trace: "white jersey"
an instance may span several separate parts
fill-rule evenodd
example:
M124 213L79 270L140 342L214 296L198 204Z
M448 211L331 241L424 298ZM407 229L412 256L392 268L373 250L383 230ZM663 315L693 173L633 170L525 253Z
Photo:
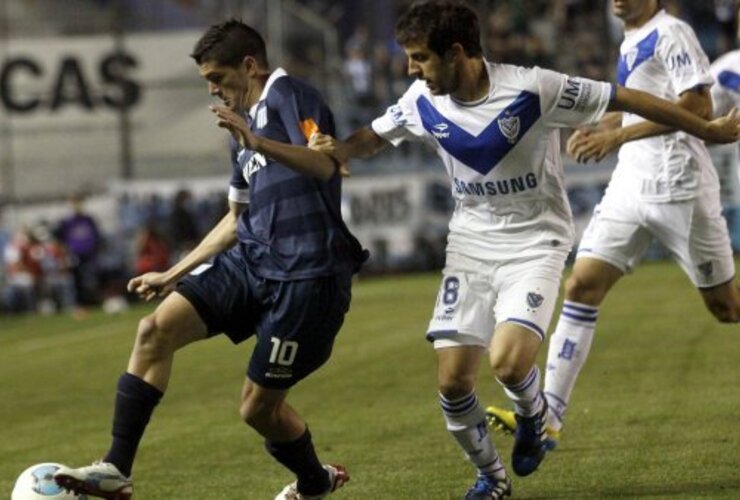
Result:
M716 81L711 90L714 107L714 116L720 116L725 115L734 107L740 108L740 48L726 54L716 60L711 66L711 73Z
M661 10L643 26L625 33L625 39L621 46L618 70L618 83L629 88L641 90L673 102L685 91L713 83L707 56L703 52L692 28L687 24ZM610 189L623 188L640 194L642 199L653 202L665 202L694 198L701 186L717 183L706 148L701 140L684 132L676 132L626 143L620 148L618 164L613 175ZM642 117L624 112L622 125L627 126L643 121Z
M615 88L607 83L572 77L547 70L486 63L490 84L489 95L475 103L458 102L448 95L433 96L423 81L416 81L393 107L372 123L372 130L396 146L407 139L421 141L434 148L443 161L452 182L452 194L457 204L450 223L449 250L480 259L509 258L513 255L531 255L542 251L543 247L571 247L573 236L572 220L564 186L558 127L574 127L597 122L606 110Z

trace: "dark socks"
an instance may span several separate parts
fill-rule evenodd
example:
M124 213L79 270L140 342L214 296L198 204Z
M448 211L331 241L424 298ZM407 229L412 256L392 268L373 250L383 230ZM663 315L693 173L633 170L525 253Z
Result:
M114 464L123 475L130 476L133 463L139 444L154 409L164 394L158 389L140 378L125 372L119 379L117 389L112 430L113 437L111 447L103 461Z
M298 479L298 492L307 495L318 495L327 491L330 486L328 473L323 467L319 461L313 445L310 433L307 428L305 433L295 441L289 442L272 442L266 441L265 446L267 450L275 459L294 473Z

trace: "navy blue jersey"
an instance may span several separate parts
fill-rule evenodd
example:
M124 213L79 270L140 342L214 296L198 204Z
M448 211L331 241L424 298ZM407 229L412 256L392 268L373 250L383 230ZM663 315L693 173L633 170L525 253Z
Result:
M230 199L242 202L248 189L249 209L242 214L238 223L237 236L250 267L257 275L273 280L291 280L312 278L350 271L357 271L368 255L349 231L341 218L341 178L338 171L327 181L300 174L272 159L242 148L234 141L232 147L233 173L231 183ZM301 81L288 76L281 68L272 73L258 102L249 112L250 127L256 135L284 143L304 146L312 133L318 131L335 136L334 117L316 89Z

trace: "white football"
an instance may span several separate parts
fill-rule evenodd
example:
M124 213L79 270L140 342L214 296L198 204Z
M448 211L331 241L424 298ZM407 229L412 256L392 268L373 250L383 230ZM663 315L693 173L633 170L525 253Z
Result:
M67 492L62 488L57 485L53 479L53 475L61 466L55 463L40 463L32 466L23 471L17 479L11 496L11 500L87 500L88 496L84 495L78 496L71 492Z

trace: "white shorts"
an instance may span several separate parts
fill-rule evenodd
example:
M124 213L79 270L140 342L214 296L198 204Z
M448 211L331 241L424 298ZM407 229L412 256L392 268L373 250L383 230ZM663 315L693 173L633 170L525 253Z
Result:
M434 312L427 331L427 339L433 342L435 348L468 345L477 345L488 348L497 325L503 322L516 323L534 332L543 341L558 297L561 276L568 251L563 249L554 249L542 257L493 262L475 259L456 253L448 252L446 265Z
M692 200L664 203L649 203L628 192L609 189L600 204L595 207L593 216L581 239L577 256L595 258L610 263L625 273L630 272L637 265L654 237L666 247L697 288L709 288L725 283L733 279L735 272L733 256L727 224L722 216L718 193L710 191L701 192Z

